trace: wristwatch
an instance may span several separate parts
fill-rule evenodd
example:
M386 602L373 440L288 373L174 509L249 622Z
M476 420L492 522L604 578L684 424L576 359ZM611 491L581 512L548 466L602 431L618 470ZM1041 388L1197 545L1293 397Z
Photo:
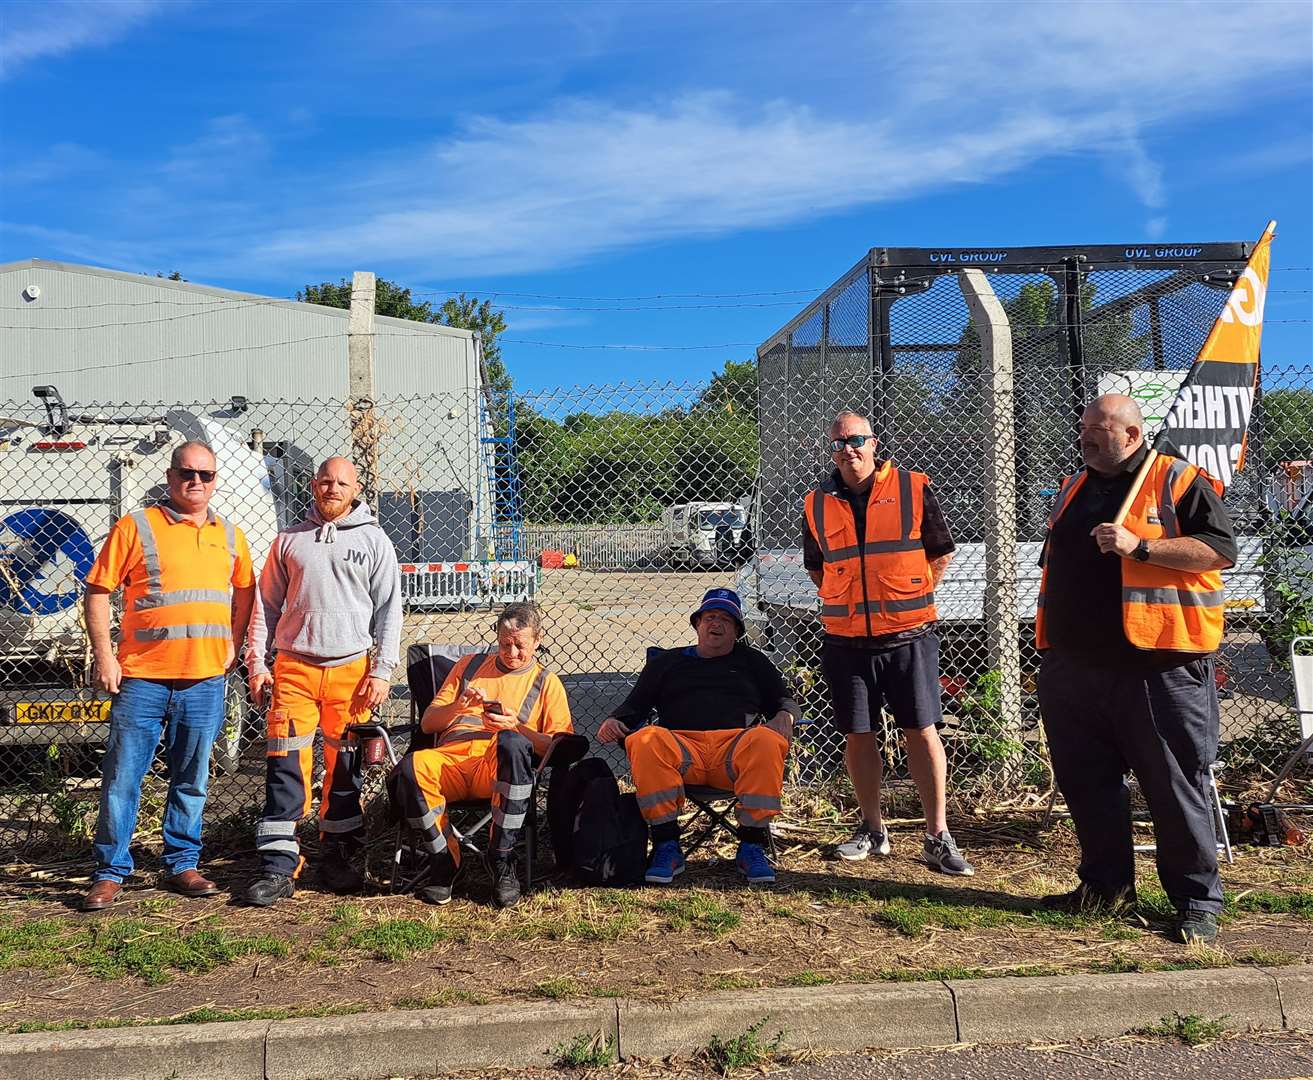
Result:
M1148 541L1147 539L1141 538L1130 556L1137 561L1144 562L1148 561L1150 555Z

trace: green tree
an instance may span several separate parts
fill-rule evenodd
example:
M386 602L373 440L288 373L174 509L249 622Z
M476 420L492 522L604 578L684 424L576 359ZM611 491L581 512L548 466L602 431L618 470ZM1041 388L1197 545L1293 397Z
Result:
M507 329L503 312L493 309L489 300L480 301L461 292L458 297L446 299L440 306L439 313L445 325L470 330L479 334L482 342L485 373L488 387L500 398L509 393L512 387L511 378L502 359L498 338Z
M1255 422L1255 434L1261 437L1260 443L1263 457L1269 468L1274 468L1279 461L1313 460L1313 390L1297 388L1265 390L1260 397Z

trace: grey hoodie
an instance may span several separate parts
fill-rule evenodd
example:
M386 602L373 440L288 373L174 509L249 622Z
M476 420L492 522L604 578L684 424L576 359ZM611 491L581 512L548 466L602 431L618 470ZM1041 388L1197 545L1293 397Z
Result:
M346 515L327 523L313 506L306 520L278 534L270 549L260 577L260 602L256 605L248 636L247 663L251 674L267 673L275 651L322 667L344 665L373 650L369 675L388 680L398 660L402 617L400 576L394 546L363 501L356 501Z

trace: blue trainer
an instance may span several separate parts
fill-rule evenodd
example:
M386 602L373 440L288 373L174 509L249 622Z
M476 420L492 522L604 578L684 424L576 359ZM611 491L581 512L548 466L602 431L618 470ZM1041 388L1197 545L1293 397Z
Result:
M657 843L654 847L652 857L645 875L645 881L649 883L668 884L685 869L685 858L676 839Z
M741 841L736 856L736 865L748 883L774 883L776 879L774 871L769 862L761 845Z

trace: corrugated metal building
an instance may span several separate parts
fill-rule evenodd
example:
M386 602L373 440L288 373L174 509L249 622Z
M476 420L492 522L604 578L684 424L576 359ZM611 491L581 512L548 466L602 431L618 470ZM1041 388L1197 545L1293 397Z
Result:
M37 417L42 410L31 394L34 384L54 385L75 411L120 415L181 407L215 417L248 435L255 432L295 471L332 453L349 453L347 334L349 313L345 310L88 266L34 259L0 265L0 415ZM482 452L481 364L478 338L467 330L378 316L375 322L375 389L380 431L379 488L399 501L407 494L420 522L428 499L449 524L465 502L460 530L444 528L445 540L421 543L411 557L467 557L478 542L475 522L488 514L489 470Z

